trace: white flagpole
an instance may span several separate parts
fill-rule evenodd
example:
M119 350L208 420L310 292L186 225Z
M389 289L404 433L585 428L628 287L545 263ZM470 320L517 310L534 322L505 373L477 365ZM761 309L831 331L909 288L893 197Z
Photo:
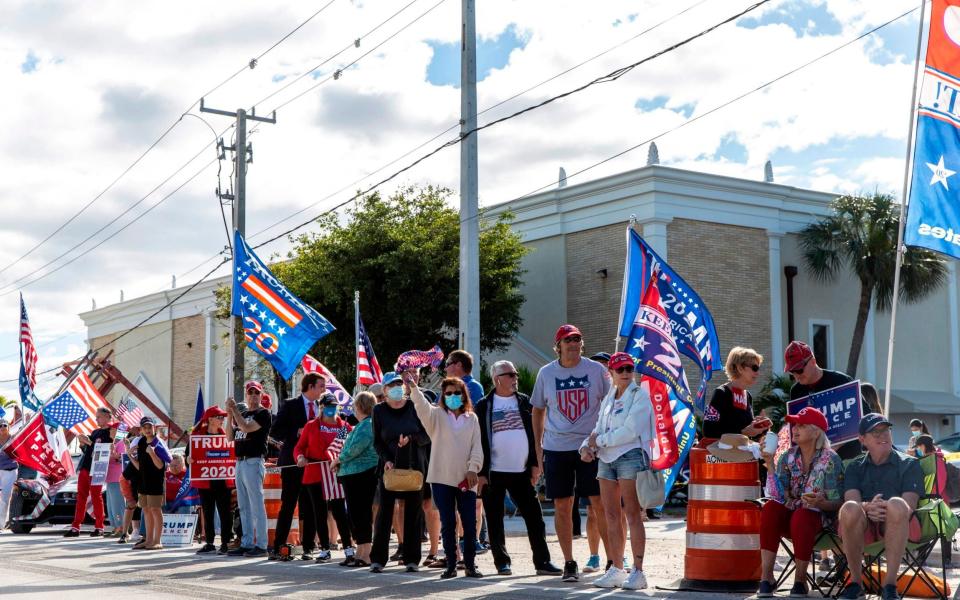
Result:
M619 332L624 318L625 310L626 294L629 283L630 266L631 262L630 249L631 240L630 233L638 221L635 214L631 214L629 220L626 230L626 258L622 285L619 315L617 323L617 334L614 340L614 352L619 351L619 345L621 338Z
M355 391L360 387L359 378L360 368L359 359L360 327L359 298L360 299L359 291L355 290L354 296L355 314L355 338L353 350L356 361L356 370Z
M903 245L903 240L906 215L906 209L909 197L914 149L914 136L916 120L918 82L920 75L920 66L926 7L927 0L921 0L913 84L909 117L909 124L905 166L900 209L896 255L895 277L893 291L890 333L889 337L884 394L884 414L888 419L890 415L890 403L892 383L892 374L897 311L899 296L900 273L904 253L906 249Z

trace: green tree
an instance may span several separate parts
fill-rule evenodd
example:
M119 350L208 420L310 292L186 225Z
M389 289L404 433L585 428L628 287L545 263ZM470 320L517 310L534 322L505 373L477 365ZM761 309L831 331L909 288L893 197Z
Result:
M428 349L438 342L446 353L457 347L457 328L459 313L459 212L448 202L452 194L448 189L407 187L384 199L378 192L361 198L345 215L330 214L318 219L320 233L297 236L285 261L275 256L271 270L291 291L330 320L338 330L319 341L311 353L338 375L344 385L351 388L355 373L354 316L354 289L360 292L362 317L383 371L390 370L398 354L410 349ZM482 221L480 237L480 280L481 350L486 351L504 349L521 324L520 309L524 300L519 290L523 273L520 261L527 250L509 226L511 215L502 216L495 222ZM229 306L229 290L218 294L222 310Z
M892 306L899 214L899 207L891 196L877 193L871 196L842 196L832 203L833 214L803 229L800 233L799 239L805 263L815 278L824 282L832 282L844 269L849 269L860 281L860 297L846 372L855 378L867 321L872 304L880 311L888 310ZM918 302L942 286L946 280L947 271L945 263L934 253L923 249L910 247L904 254L900 279L900 299L907 303Z
M15 400L6 398L4 395L0 394L0 407L5 409L9 408L13 408L17 404Z

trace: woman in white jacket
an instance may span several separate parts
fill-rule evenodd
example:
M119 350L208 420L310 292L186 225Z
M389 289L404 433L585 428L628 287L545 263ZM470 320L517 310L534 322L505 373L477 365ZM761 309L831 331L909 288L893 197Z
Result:
M608 588L643 589L648 586L642 569L645 546L645 532L642 518L643 510L639 503L636 490L637 473L649 469L651 458L656 458L655 425L652 404L646 386L640 386L634 381L634 358L623 352L619 352L610 357L608 365L614 385L602 401L596 426L580 449L581 459L587 462L599 459L598 474L602 501L606 517L610 557L614 563L605 574L594 581L594 586ZM626 541L621 528L621 509L625 512L629 530L634 566L628 577L624 569L623 560Z

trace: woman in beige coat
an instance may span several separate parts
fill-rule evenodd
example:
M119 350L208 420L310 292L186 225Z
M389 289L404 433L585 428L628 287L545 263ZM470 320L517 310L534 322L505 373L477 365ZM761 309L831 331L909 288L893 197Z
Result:
M417 414L432 443L431 457L426 480L431 486L434 503L441 516L441 535L447 563L441 579L456 577L457 535L457 512L459 512L465 540L476 539L476 506L478 475L483 463L483 455L478 417L474 414L465 383L460 378L446 378L441 384L441 397L438 406L432 405L419 390L410 373L403 375L405 387L416 409ZM475 565L475 547L468 543L462 551L467 577L483 577Z

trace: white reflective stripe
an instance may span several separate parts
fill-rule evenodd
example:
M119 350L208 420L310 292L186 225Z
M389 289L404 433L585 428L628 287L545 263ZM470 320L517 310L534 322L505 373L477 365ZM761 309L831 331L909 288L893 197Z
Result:
M267 525L268 529L275 530L277 525L277 519L267 519ZM294 516L291 522L291 531L299 529L299 522L298 517Z
M686 532L686 547L689 549L712 550L757 550L760 546L760 541L759 534L730 534L700 533Z
M280 500L282 491L281 489L273 488L264 488L263 492L263 496L265 500Z
M760 486L740 486L724 485L702 484L689 484L689 500L708 501L738 501L753 500L760 497Z

